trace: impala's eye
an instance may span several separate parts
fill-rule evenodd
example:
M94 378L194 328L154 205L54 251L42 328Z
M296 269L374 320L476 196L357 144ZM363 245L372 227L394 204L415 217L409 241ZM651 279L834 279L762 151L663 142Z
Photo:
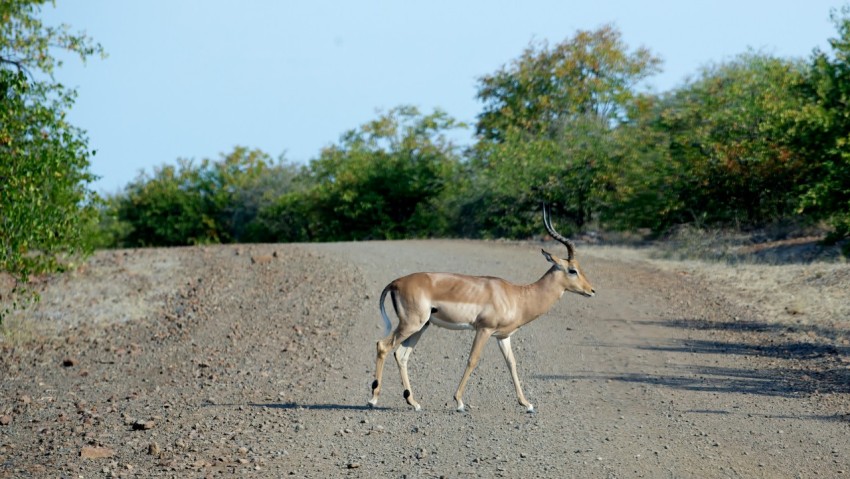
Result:
M572 268L568 268L567 272L571 275L577 275L578 273L576 269Z

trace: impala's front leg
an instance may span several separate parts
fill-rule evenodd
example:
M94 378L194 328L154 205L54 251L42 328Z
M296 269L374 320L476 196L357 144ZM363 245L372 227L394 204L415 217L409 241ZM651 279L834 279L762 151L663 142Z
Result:
M512 350L510 339L510 336L498 339L498 343L509 369L515 388L518 402L525 407L529 413L534 413L534 406L526 399L523 393L518 376L516 368L516 362Z
M472 372L478 364L484 346L489 338L494 332L488 329L477 329L466 368L454 397L457 404L457 411L462 412L466 409L462 400L462 396L466 385Z

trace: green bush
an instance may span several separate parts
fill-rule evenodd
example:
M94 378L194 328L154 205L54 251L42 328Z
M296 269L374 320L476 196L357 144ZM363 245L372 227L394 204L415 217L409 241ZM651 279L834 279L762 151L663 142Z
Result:
M624 154L617 128L628 121L629 106L636 100L635 85L657 71L660 61L645 48L630 50L622 41L620 32L612 26L604 26L594 31L579 31L572 37L551 47L547 44L530 45L518 59L494 73L479 79L478 97L485 105L476 127L481 139L474 147L469 166L471 182L459 189L453 203L461 214L456 223L464 232L487 237L527 237L540 231L539 208L542 200L552 204L563 223L563 231L584 229L605 214L616 191L623 187L619 171Z
M24 73L0 68L0 195L0 270L11 273L15 278L24 282L32 275L60 270L75 256L88 253L85 236L95 218L96 195L85 188L94 178L88 171L90 152L83 132L64 122L64 111L72 102L72 94L47 85L30 82Z
M270 209L260 214L275 239L282 241L332 241L418 237L444 234L444 217L440 215L440 197L457 174L459 159L456 148L446 136L447 131L462 126L440 110L424 116L414 107L402 106L391 110L377 119L344 134L339 144L326 148L316 160L312 161L301 179L302 191L280 197Z
M112 207L104 212L103 226L113 225L117 233L114 246L168 246L198 244L261 241L271 239L259 217L261 209L273 204L282 195L290 191L293 178L298 174L296 168L282 161L276 162L263 152L237 146L232 152L215 161L205 159L198 163L188 160L178 160L177 166L165 165L154 169L152 175L142 174L125 188L123 192L110 200Z
M59 48L78 55L84 60L90 55L102 53L102 49L83 34L72 34L66 25L55 27L44 26L37 16L44 1L17 1L0 3L0 271L10 274L17 284L25 284L32 275L61 271L91 251L92 243L90 236L96 217L97 195L87 189L94 177L89 171L89 158L93 155L83 131L68 123L64 115L73 105L75 92L53 81L54 68L60 63L51 55L51 48ZM33 297L13 293L12 302ZM33 71L41 73L44 80L36 80Z
M818 164L817 176L809 185L801 201L799 211L830 222L834 228L829 240L834 242L850 236L850 117L847 112L850 101L850 6L845 6L841 11L833 11L832 19L838 31L838 37L830 39L832 55L817 50L813 56L807 79L806 94L810 102L804 112L804 119L797 131L797 137L802 151L806 152L810 161ZM850 242L844 250L850 256Z

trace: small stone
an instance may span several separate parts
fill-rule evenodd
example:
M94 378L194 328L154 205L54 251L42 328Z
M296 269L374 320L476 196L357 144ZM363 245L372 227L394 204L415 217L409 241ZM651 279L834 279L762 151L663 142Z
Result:
M80 453L80 457L84 459L94 459L109 458L114 455L114 451L111 448L86 446L81 449Z
M0 425L1 425L5 426L10 424L12 420L11 416L7 415L3 415L1 416L0 417Z
M254 264L266 264L271 263L274 259L274 257L270 255L255 255L251 257L251 263Z
M65 367L72 367L76 365L77 364L77 360L73 358L67 357L62 361L62 366Z
M132 428L134 430L148 430L152 429L156 426L155 422L151 420L147 421L142 420L138 420L133 423Z
M148 454L151 455L156 455L160 454L161 450L161 449L158 443L154 442L152 442L148 447Z
M357 462L352 462L347 465L348 469L356 469L361 467L361 464Z

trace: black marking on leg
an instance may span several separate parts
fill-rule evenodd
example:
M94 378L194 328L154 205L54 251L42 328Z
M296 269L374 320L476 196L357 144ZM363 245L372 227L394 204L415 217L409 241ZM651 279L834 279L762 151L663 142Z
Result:
M408 399L411 395L411 394L410 390L405 389L403 393L403 397L406 399Z
M372 388L373 392L377 387L378 389L379 383L377 379L376 378L372 384Z
M435 307L431 307L431 314L433 314L437 312L439 310Z

